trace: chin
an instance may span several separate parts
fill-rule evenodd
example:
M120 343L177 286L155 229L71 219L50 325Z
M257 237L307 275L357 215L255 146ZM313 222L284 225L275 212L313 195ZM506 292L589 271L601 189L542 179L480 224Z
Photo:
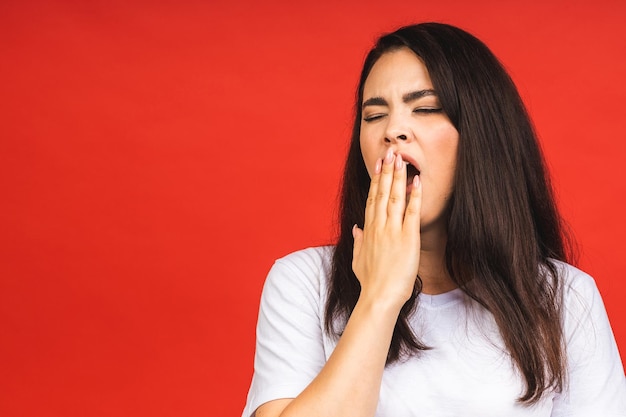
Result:
M424 216L422 215L420 219L420 234L428 233L437 232L443 235L447 234L447 223L443 215L435 218Z

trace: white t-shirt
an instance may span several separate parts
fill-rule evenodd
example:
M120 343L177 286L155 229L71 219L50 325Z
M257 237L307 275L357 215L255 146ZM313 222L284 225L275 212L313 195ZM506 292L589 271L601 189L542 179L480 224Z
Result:
M408 416L431 417L594 417L626 416L626 380L616 345L600 295L592 277L567 264L558 263L565 281L564 310L564 327L568 364L568 384L564 392L545 395L539 403L532 406L521 405L515 401L523 393L524 383L506 351L493 316L458 289L439 295L420 294L418 306L411 323L420 339L432 348L406 360L386 367L383 377L376 417L399 417ZM337 341L323 330L332 247L317 247L296 252L276 261L267 278L262 295L258 321L254 373L243 417L249 417L262 403L281 398L293 398L300 394L318 374L333 351Z

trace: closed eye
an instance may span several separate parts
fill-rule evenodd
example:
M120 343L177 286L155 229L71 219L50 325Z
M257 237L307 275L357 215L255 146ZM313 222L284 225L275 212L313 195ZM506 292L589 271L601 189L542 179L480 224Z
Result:
M413 110L414 113L420 113L427 114L436 113L440 113L442 112L442 108L435 108L437 107L431 108L427 108L421 107Z
M374 115L369 115L363 118L364 121L367 122L372 122L379 119L383 118L386 115L384 114L372 114Z

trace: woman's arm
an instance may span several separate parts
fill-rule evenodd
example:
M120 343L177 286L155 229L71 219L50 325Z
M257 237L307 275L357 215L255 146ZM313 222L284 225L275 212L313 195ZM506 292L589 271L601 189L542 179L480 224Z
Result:
M295 416L301 417L310 416L357 416L362 417L374 415L376 409L385 362L398 312L393 308L386 308L382 305L370 304L359 301L356 306L342 336L333 353L320 373L298 397L292 400L278 400L267 403L258 408L256 417Z
M360 297L349 319L343 334L331 356L320 372L299 396L293 399L282 399L268 402L260 406L255 413L257 417L357 416L361 417L374 416L378 402L381 381L394 328L401 307L411 296L419 265L421 186L416 175L408 206L406 202L406 167L400 156L395 157L390 150L383 161L378 161L371 183L365 214L365 223L363 231L355 227L353 234L355 239L353 269L361 285Z
M567 349L568 377L566 388L555 396L552 417L583 417L593 415L611 417L626 417L626 381L620 357L601 296L593 279L588 275L570 266L564 266L565 285L564 306L564 335Z

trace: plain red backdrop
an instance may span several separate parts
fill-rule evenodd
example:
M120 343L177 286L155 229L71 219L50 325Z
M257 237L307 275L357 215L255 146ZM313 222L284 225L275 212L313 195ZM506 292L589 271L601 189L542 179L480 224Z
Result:
M467 28L490 45L511 72L533 116L553 173L562 211L581 242L581 266L597 279L622 353L626 352L626 274L623 167L626 154L624 131L626 3L618 0L509 2L493 0L424 2L320 1L303 5L287 1L3 1L0 5L0 185L0 416L237 416L241 412L252 373L255 322L262 283L272 260L296 249L333 241L335 199L349 132L355 84L364 54L376 36L407 22L440 20Z

